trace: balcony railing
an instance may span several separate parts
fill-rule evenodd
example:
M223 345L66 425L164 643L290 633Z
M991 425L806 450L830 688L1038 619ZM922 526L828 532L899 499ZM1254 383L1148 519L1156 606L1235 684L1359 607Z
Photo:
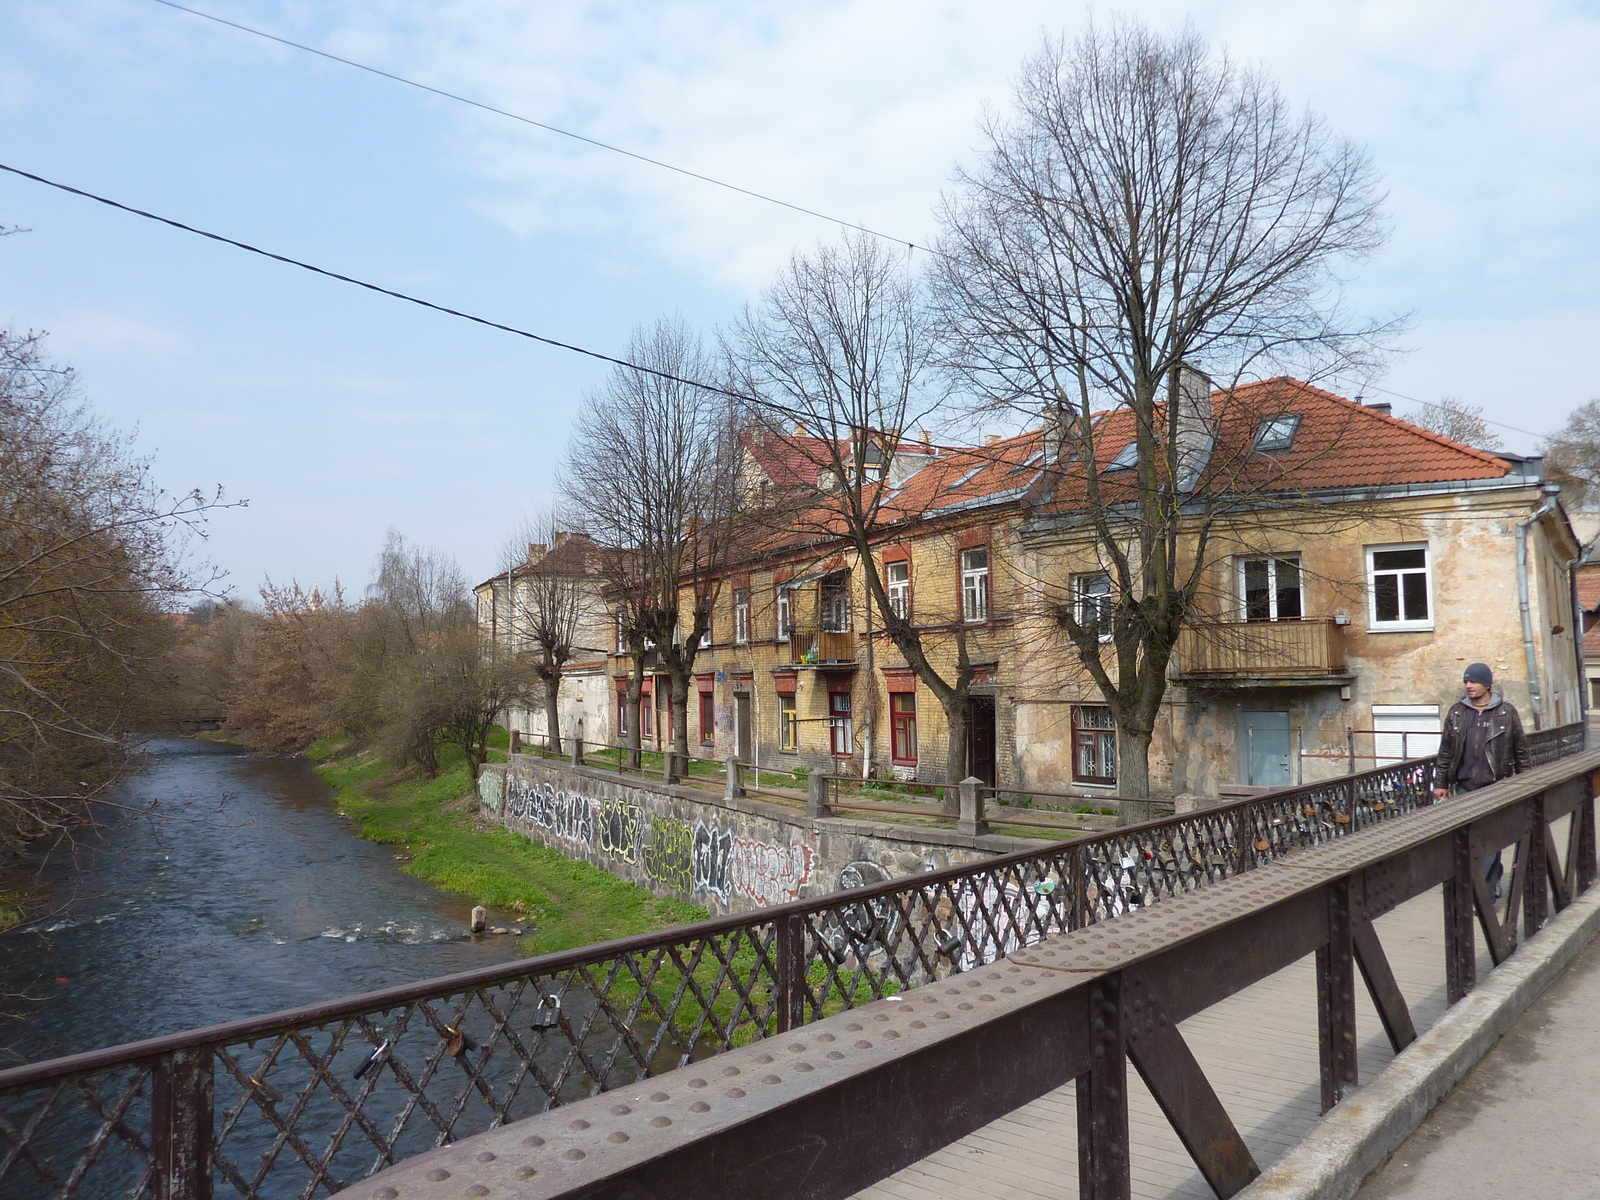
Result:
M1181 631L1175 650L1178 677L1232 677L1277 678L1328 676L1345 671L1343 643L1338 624L1329 618L1269 622L1211 622L1189 626Z
M816 631L793 631L790 637L791 661L797 665L853 664L856 660L856 637L849 632Z

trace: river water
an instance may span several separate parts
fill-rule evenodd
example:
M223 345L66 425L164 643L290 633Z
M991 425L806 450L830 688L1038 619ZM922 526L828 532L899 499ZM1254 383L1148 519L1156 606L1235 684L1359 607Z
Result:
M517 955L513 936L467 937L470 899L443 893L403 873L392 849L360 840L334 807L334 794L302 759L255 757L235 747L195 739L153 742L146 771L127 782L101 828L11 869L0 890L23 889L47 897L56 914L0 935L0 995L27 997L2 1003L23 1018L0 1024L0 1067L125 1042L510 960ZM155 802L154 815L132 813Z

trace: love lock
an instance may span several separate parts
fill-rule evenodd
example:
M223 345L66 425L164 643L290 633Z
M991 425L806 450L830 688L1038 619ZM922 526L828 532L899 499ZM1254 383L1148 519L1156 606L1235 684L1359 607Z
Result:
M447 1053L453 1057L459 1057L466 1051L477 1049L477 1043L463 1031L455 1027L445 1026L445 1032L448 1036Z
M540 1032L555 1027L559 1024L561 1012L561 1002L558 996L551 995L542 998L532 1015L532 1028Z
M952 931L945 931L936 943L936 947L939 954L948 958L955 958L962 949L963 943L959 933Z

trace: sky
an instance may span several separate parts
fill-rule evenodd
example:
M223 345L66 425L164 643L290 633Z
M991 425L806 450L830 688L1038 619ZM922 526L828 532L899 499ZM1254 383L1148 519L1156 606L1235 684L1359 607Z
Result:
M838 238L840 227L200 19L150 0L8 0L0 6L0 162L331 269L604 353L621 353L633 328L672 313L711 333L755 299L792 252ZM75 367L97 412L137 436L166 488L218 487L249 506L216 513L201 551L246 598L267 578L363 589L388 529L454 554L473 581L492 575L517 523L549 503L566 444L605 365L336 283L0 173L0 224L28 231L0 240L0 325L49 331L52 357ZM1445 395L1482 408L1512 451L1533 452L1575 406L1600 395L1600 137L1600 4L1222 1L1093 7L1097 20L1126 11L1164 30L1188 21L1211 42L1273 74L1286 96L1369 149L1386 193L1391 235L1381 254L1347 273L1348 300L1359 312L1410 316L1380 387L1401 416ZM918 244L935 240L934 206L957 164L977 161L979 115L1006 109L1013 75L1044 34L1081 31L1092 8L1075 3L861 0L755 5L698 0L547 4L515 0L194 0L190 6Z

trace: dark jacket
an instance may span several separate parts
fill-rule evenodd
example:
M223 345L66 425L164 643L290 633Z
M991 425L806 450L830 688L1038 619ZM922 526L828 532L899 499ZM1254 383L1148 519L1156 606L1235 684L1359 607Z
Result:
M1497 693L1492 693L1487 713L1490 725L1486 748L1490 769L1495 780L1530 770L1531 763L1518 711ZM1469 700L1464 698L1451 707L1445 719L1435 770L1434 787L1450 788L1459 782L1466 739L1466 725L1477 714Z

